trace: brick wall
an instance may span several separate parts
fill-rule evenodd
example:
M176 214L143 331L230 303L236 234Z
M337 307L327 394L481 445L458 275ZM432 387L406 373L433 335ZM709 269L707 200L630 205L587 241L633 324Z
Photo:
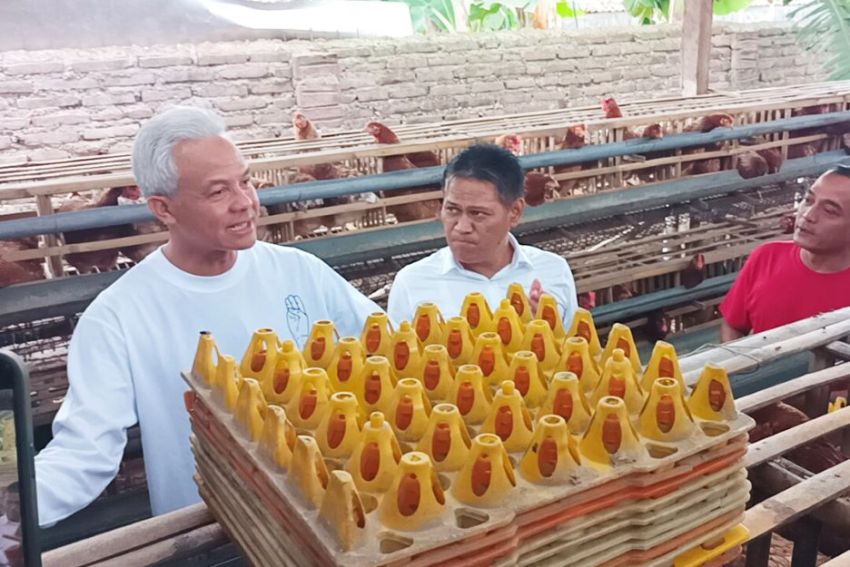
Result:
M489 34L443 35L395 40L257 41L202 44L0 53L0 164L128 150L140 123L164 107L179 102L210 106L222 113L237 139L289 135L291 110L300 108L324 130L359 128L376 117L390 124L434 121L541 110L592 103L605 93L615 93L625 100L674 94L679 91L680 34L674 27L657 26L569 32L532 30ZM714 27L711 82L713 88L747 88L824 80L817 61L797 47L793 32L779 25L747 26L725 24Z

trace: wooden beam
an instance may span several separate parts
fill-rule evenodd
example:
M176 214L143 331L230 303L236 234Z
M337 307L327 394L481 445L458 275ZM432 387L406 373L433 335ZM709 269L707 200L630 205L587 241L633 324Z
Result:
M813 440L850 425L850 411L845 408L813 419L749 445L748 451L745 460L745 467L750 468L759 465L786 453Z
M692 96L704 94L708 92L709 79L713 6L713 0L690 0L684 3L684 12L682 26L682 83L684 96Z
M850 344L842 341L837 341L824 346L825 350L831 354L835 358L845 361L850 361Z
M743 524L749 531L751 540L768 533L816 508L848 491L850 487L850 461L845 461L810 478L787 490L767 499L747 510Z
M174 544L194 539L196 535L202 535L205 541L215 539L218 544L225 543L226 539L205 504L201 503L183 509L133 524L47 552L41 556L44 567L60 567L76 565L86 565L135 552L148 550L152 547L161 548L162 554L157 560L167 557L173 553Z
M822 564L821 567L838 567L845 566L850 564L850 550Z
M816 387L828 386L850 378L850 364L844 364L809 373L802 376L759 391L737 400L736 405L739 411L749 413L758 409L794 396Z

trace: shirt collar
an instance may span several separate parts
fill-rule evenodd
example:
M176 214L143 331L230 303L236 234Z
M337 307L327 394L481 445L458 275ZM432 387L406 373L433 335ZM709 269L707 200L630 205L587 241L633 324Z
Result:
M520 244L512 233L508 233L508 239L513 249L513 255L510 263L499 271L496 275L500 274L507 269L514 269L521 266L532 267L532 263ZM461 273L474 273L467 270L457 262L448 246L441 251L442 257L439 266L439 274L446 275L454 271Z

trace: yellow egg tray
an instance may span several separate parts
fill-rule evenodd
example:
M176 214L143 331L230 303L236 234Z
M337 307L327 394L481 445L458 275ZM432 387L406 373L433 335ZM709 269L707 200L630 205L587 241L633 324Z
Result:
M202 334L192 372L183 375L193 389L186 401L192 418L200 491L218 517L250 512L248 537L241 537L229 520L222 519L246 551L257 550L256 564L275 564L276 555L298 546L292 564L383 565L397 562L487 564L505 557L536 552L535 542L548 533L648 499L684 497L689 487L712 475L740 471L751 418L736 412L727 376L720 368L708 366L688 397L673 347L659 342L647 367L643 369L628 326L615 325L603 351L589 312L579 310L569 330L564 328L554 300L544 295L532 320L525 297L514 286L494 314L479 293L467 296L461 316L445 321L433 305L421 306L413 321L393 330L382 313L369 318L360 337L336 337L331 321L318 321L302 350L267 329L256 332L241 360L219 353L211 335ZM732 528L748 497L748 485L716 512L721 521L702 513L692 525L671 523L670 537L639 526L650 518L635 508L634 520L610 546L595 540L593 557L637 558L640 563L699 545L702 531ZM258 540L257 522L268 524L270 539ZM281 548L271 544L285 533L293 539ZM228 481L236 481L243 493L228 493ZM688 534L676 535L686 525Z

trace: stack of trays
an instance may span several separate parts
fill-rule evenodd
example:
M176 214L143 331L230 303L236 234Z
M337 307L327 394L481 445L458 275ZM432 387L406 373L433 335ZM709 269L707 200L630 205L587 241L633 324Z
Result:
M686 392L675 351L668 343L657 342L650 363L643 369L628 326L615 325L603 351L589 313L580 310L569 330L563 329L553 298L543 296L534 320L514 287L494 314L478 294L468 297L461 316L444 321L433 305L420 306L412 325L404 321L394 333L381 313L369 318L360 337L335 338L332 322L317 322L302 352L267 329L256 332L241 361L218 352L212 336L202 333L192 371L184 375L192 390L187 395L200 493L219 520L255 565L582 565L693 565L730 558L747 536L739 525L751 488L743 464L751 418L737 412L724 371L708 364L692 392Z

